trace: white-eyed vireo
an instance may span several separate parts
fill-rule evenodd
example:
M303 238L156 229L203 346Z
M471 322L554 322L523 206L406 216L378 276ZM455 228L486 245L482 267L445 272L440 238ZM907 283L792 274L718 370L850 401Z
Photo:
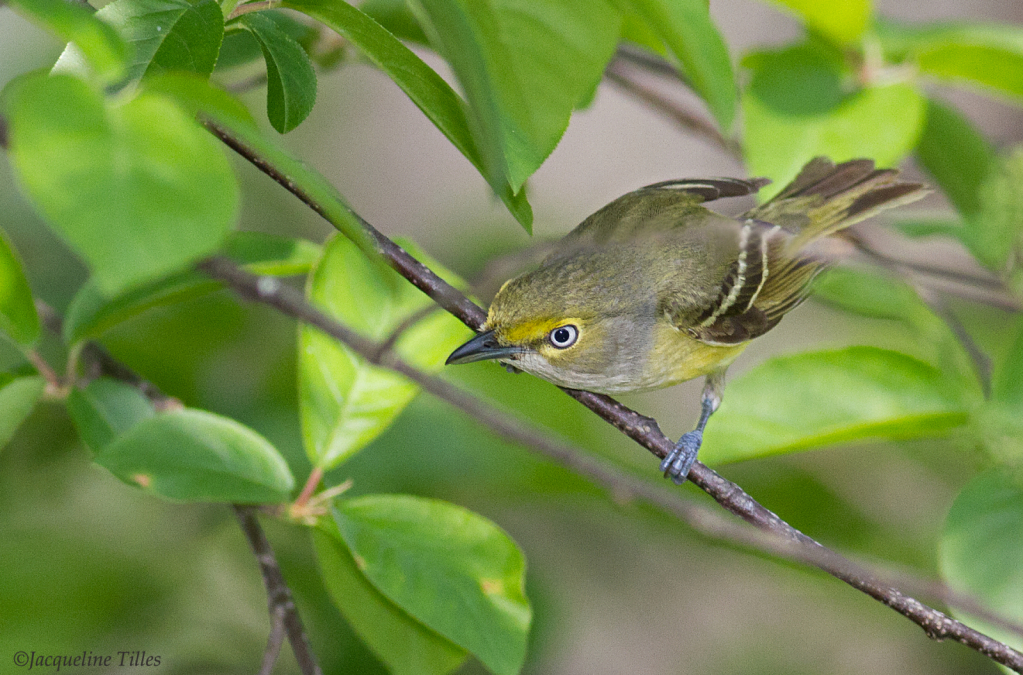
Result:
M896 181L896 169L875 169L872 160L860 159L836 165L824 158L815 158L776 197L736 218L725 217L702 206L705 201L753 194L769 180L721 178L673 180L651 185L624 195L593 214L559 242L538 269L507 281L493 300L483 332L451 353L448 364L494 359L564 387L614 394L665 387L705 375L701 417L695 430L684 434L660 468L677 483L683 482L697 455L706 423L720 403L725 371L751 340L765 333L807 297L811 280L834 260L824 238L885 209L920 198L927 191L919 184Z

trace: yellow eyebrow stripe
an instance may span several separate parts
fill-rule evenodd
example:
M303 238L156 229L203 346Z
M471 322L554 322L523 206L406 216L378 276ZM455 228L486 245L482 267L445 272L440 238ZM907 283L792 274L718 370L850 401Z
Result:
M582 320L574 317L547 319L540 319L523 322L513 326L509 326L498 332L501 338L512 344L526 344L544 338L549 332L558 327L568 324L572 324L581 328Z

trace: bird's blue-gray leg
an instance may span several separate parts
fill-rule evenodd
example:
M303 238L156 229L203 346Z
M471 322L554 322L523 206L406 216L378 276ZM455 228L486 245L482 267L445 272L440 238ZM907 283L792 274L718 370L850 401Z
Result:
M682 435L672 451L665 457L660 466L660 470L677 485L681 485L685 481L692 466L696 459L701 446L704 429L711 415L717 410L721 401L724 382L724 371L722 370L707 376L703 390L701 414L699 421L695 429Z

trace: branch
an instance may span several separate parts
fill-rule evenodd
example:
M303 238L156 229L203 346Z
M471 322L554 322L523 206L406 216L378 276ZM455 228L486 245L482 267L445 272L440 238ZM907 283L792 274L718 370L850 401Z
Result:
M303 675L323 675L308 643L301 620L279 567L273 550L260 525L252 507L235 504L234 508L242 529L257 559L267 591L271 625L271 630L260 673L269 673L279 653L281 628L286 633ZM126 365L118 361L96 342L86 342L81 356L86 360L96 376L107 375L132 385L152 401L158 410L182 406L178 400L165 394L155 385L145 380ZM43 324L52 332L62 335L62 319L48 304L37 299L35 304Z
M689 133L715 144L735 159L742 161L741 147L734 141L725 138L713 124L693 114L655 89L644 85L628 75L626 69L621 66L617 60L613 60L605 71L605 78L632 95L673 120Z
M276 622L281 621L291 644L293 652L303 675L323 675L309 644L301 619L294 604L290 590L284 578L274 553L258 521L255 507L235 504L234 508L242 529L259 564L266 589L272 626L264 667L274 648L274 635ZM275 648L279 651L279 643Z
M873 574L796 530L751 498L743 490L698 462L689 476L728 509L764 531L755 532L707 514L704 510L673 498L636 478L628 477L564 443L550 439L547 435L485 404L472 395L444 381L412 367L391 351L382 352L380 345L347 328L308 303L300 291L284 285L274 277L260 277L240 269L226 257L206 259L197 266L212 277L225 282L243 297L274 307L279 311L316 327L349 347L369 361L400 373L434 395L481 421L501 436L526 445L619 494L636 495L690 523L707 535L728 539L816 567L881 601L921 626L931 639L954 639L1023 674L1023 654L1002 643L959 622L878 580ZM674 445L658 431L653 419L642 417L607 397L597 397L613 423L648 446L666 452ZM594 395L569 389L567 393L588 404Z

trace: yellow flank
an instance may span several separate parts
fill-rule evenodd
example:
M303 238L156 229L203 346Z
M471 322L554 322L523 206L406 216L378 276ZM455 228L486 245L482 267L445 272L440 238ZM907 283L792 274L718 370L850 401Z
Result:
M643 382L642 389L655 389L669 386L693 379L728 367L750 343L746 342L733 345L711 345L694 339L685 331L676 329L665 321L658 321L654 327L653 346L644 366L641 379Z

